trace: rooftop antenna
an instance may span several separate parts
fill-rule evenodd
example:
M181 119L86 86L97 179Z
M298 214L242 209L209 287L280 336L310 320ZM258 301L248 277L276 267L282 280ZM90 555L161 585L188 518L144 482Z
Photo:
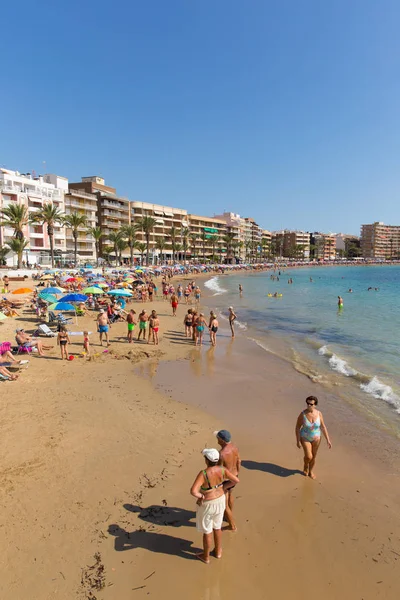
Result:
M43 171L45 175L46 173L46 161L42 161L43 167Z

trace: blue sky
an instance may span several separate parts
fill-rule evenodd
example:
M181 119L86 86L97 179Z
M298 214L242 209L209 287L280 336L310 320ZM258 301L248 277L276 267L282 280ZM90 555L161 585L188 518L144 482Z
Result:
M2 33L0 44L2 59L0 165L25 172L31 170L55 172L77 182L81 176L100 174L123 195L133 199L187 208L190 212L211 215L227 210L254 217L264 228L277 229L282 227L358 233L360 223L378 220L400 225L399 181L400 141L400 39L399 35L400 3L396 0L247 0L171 0L135 1L72 0L65 2L21 0L2 6Z

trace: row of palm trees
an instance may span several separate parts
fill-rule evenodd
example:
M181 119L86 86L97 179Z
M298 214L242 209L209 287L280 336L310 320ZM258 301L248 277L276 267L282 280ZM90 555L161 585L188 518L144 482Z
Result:
M50 244L51 263L54 268L54 228L60 225L71 230L74 242L74 261L76 266L77 261L79 232L83 230L94 239L96 251L96 261L97 265L101 252L104 257L114 253L116 264L121 262L122 252L129 247L131 266L134 261L134 249L140 252L143 264L146 253L146 264L149 264L151 237L157 225L157 220L150 216L144 216L136 223L124 226L118 231L106 235L99 226L87 228L87 219L86 215L76 212L66 215L51 203L46 203L39 209L30 215L26 205L11 204L0 211L1 218L0 225L9 227L13 229L14 235L4 248L0 249L0 260L5 258L9 251L15 252L18 259L18 269L22 266L23 253L30 243L24 236L24 229L30 224L39 224L46 226ZM221 263L225 252L228 262L234 260L238 250L243 248L243 243L238 241L234 233L230 232L224 235L222 239L216 234L211 235L204 231L200 233L193 232L187 227L179 228L172 226L163 238L158 236L153 246L159 251L161 260L165 257L166 246L171 246L174 262L180 253L186 263L187 253L191 250L191 257L195 259L198 244L202 245L202 256L205 261L207 246L212 248L213 259L217 259L217 249ZM258 244L254 242L245 242L246 258L257 255ZM137 236L139 232L143 232L145 243L138 241ZM103 237L107 238L109 245L100 246Z

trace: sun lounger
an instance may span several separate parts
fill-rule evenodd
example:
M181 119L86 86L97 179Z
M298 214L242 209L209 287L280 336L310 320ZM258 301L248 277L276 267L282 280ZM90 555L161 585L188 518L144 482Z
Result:
M40 324L37 330L35 331L34 336L38 335L45 335L47 337L52 337L56 336L56 333L51 330L48 326L47 324Z

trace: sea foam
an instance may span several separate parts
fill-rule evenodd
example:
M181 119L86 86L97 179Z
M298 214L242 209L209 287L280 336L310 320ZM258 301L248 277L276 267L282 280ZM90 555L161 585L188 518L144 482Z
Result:
M328 347L325 345L318 349L319 355L328 357L328 362L331 369L345 376L357 379L360 383L360 389L364 392L371 395L377 399L383 400L395 408L400 415L400 398L389 385L381 383L376 376L372 377L365 375L354 369L345 361L330 351Z
M400 415L400 399L398 395L394 393L391 387L385 384L381 383L375 375L369 382L360 385L361 390L373 396L378 399L381 399L393 406Z
M220 295L227 292L227 290L220 286L219 276L217 276L205 282L205 287L214 292L214 296Z

